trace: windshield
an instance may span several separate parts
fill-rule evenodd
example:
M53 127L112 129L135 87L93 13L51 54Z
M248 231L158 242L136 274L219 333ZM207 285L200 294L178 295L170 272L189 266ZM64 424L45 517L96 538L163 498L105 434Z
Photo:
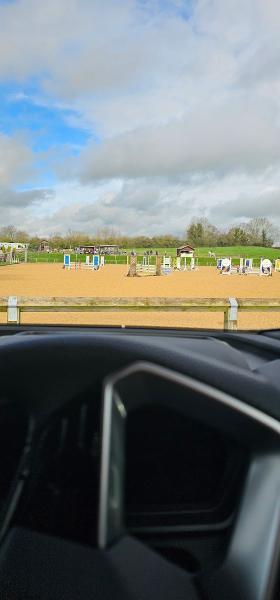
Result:
M279 68L280 6L277 0L228 0L126 0L122 1L54 0L0 0L0 324L41 324L102 325L240 330L280 328L280 285Z

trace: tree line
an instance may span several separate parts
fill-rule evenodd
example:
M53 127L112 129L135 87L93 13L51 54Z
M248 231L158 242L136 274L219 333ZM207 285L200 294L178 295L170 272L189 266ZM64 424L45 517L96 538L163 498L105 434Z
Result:
M32 236L26 232L12 225L0 227L0 242L17 242L28 243L31 250L37 250L42 241L48 241L51 250L61 250L67 248L73 248L84 245L115 244L122 248L133 248L142 247L146 248L177 247L187 243L195 247L238 246L260 246L269 247L279 240L279 231L266 217L251 218L248 222L223 229L219 228L213 224L206 218L194 219L188 225L183 236L179 237L168 234L156 236L125 236L112 228L104 228L91 235L76 231L70 230L64 235L53 234L48 237Z
M191 222L186 233L189 243L197 247L204 246L255 246L270 247L279 240L279 231L270 220L264 217L256 217L245 223L229 227L227 230L221 230L206 219L196 219Z

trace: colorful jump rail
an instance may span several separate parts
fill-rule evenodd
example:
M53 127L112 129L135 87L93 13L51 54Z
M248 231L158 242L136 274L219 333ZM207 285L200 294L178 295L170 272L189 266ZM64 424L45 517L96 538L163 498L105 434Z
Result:
M142 311L185 312L224 312L224 331L237 331L239 312L252 312L263 311L267 312L280 311L280 298L267 298L263 299L253 298L196 298L134 297L128 298L116 297L41 297L9 296L11 297L0 297L0 312L7 312L7 324L21 324L21 313L32 312L136 312Z

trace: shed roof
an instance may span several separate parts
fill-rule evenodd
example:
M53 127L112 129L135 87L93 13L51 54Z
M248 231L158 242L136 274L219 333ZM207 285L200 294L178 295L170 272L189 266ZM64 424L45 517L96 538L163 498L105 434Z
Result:
M184 245L183 245L177 248L177 250L189 250L194 251L195 249L195 248L188 244Z

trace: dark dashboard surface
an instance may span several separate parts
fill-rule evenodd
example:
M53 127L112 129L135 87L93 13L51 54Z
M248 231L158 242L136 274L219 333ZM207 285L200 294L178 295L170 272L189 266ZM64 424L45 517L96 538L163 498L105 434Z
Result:
M254 515L253 487L257 504L259 478L266 474L262 494L269 488L268 497L272 499L278 484L278 423L280 419L280 339L269 335L159 330L71 328L57 327L22 327L0 328L0 451L2 458L0 482L0 528L2 545L0 549L0 581L7 598L48 597L45 587L48 569L43 558L51 552L59 589L70 590L66 566L61 564L60 553L64 552L69 565L76 563L77 576L89 581L80 588L85 590L80 596L73 581L70 598L91 598L92 575L80 562L96 563L104 574L120 569L119 597L219 599L219 585L226 590L224 597L251 600L274 600L278 561L274 556L273 579L267 566L261 586L248 558L244 562L255 581L242 590L230 584L237 545L236 530L246 530L247 500L250 495ZM107 390L115 387L117 402L124 406L126 425L125 442L117 441L117 458L122 451L125 458L121 523L124 533L100 555L98 531L100 492L104 454L104 414ZM36 564L43 565L43 581L38 566L26 578L26 557L37 553ZM270 565L269 549L265 539L255 544L255 551L263 555L263 564ZM154 565L156 575L152 586L148 589L143 575L148 564ZM12 596L10 589L13 565L17 565L19 577ZM263 515L258 511L260 523L265 523L266 507L263 501ZM104 598L102 586L96 592L96 598ZM169 579L174 583L163 588L161 581ZM275 528L269 533L270 545L275 536ZM273 580L273 587L268 593L268 582ZM260 529L268 532L270 524Z
M43 380L44 386L40 393L47 393L54 383L63 382L63 391L73 386L73 391L85 388L96 379L100 380L113 371L131 363L135 360L148 360L190 375L233 394L279 418L280 414L278 398L278 391L280 387L280 373L277 361L280 356L280 341L264 335L219 333L213 332L176 332L163 331L80 328L33 328L20 326L20 330L16 327L2 328L6 333L0 337L0 359L5 367L9 390L14 387L16 393L19 382L23 390L27 383L30 400L34 393L37 397L38 383ZM18 359L22 368L26 361L26 370L20 383L14 375ZM47 377L44 360L52 371L52 377ZM21 350L19 360L14 353L15 343ZM32 379L27 376L33 363ZM2 379L2 385L5 389L5 375Z

